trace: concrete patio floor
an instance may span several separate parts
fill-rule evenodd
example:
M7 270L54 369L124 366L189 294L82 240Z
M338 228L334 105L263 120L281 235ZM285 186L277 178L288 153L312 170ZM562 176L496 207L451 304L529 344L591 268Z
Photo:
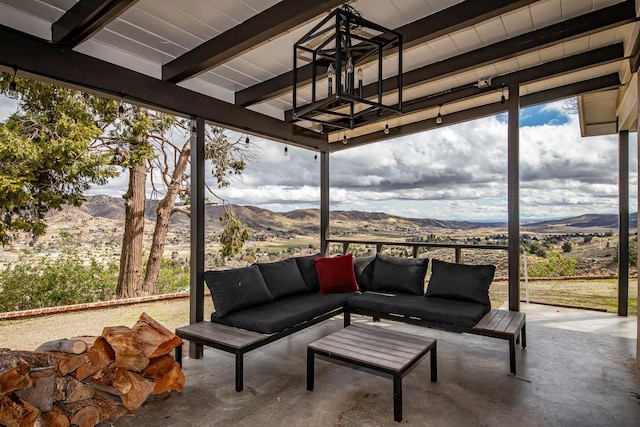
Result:
M635 350L636 317L621 318L612 314L523 303L521 310L527 314L527 350L517 350L518 375L509 375L508 345L506 341L472 335L452 333L391 322L377 323L381 327L438 338L438 383L430 383L428 355L403 380L403 424L421 426L640 426L640 374L634 360ZM183 392L152 399L131 416L123 417L112 425L119 427L135 426L393 426L393 399L391 378L339 365L320 358L316 359L314 392L306 391L306 344L342 328L342 318L334 318L245 355L245 376L244 391L238 394L234 389L234 357L229 354L206 347L202 360L184 359L186 382ZM355 322L370 322L364 318L354 317Z

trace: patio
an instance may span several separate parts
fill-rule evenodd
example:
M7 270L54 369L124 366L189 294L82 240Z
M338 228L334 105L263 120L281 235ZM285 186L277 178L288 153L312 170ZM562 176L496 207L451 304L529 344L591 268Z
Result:
M528 345L526 350L518 352L518 376L509 375L504 342L477 336L453 333L389 322L380 323L381 327L438 338L438 383L430 383L428 357L404 378L404 424L427 426L489 425L494 426L567 426L636 425L640 415L640 376L634 361L635 349L636 318L589 311L528 304L522 304L522 311L527 313ZM318 359L316 363L316 383L314 392L306 392L306 344L342 328L342 318L334 318L248 354L245 359L245 390L240 393L234 391L233 355L207 348L202 359L184 359L184 369L187 379L184 390L166 399L159 397L149 402L132 416L121 418L114 426L153 426L160 425L193 426L229 425L350 426L394 425L391 379ZM369 322L363 318L356 318L356 322Z

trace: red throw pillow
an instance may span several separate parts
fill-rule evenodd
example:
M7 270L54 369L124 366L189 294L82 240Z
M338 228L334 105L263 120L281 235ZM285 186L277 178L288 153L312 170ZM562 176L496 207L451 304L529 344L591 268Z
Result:
M352 254L329 258L313 258L317 272L320 290L321 294L331 293L352 292L359 290L354 271Z

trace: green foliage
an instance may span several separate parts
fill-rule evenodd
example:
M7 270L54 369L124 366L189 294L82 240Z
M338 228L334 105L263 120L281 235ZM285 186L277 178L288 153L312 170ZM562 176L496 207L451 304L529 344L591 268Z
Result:
M250 230L237 218L235 214L228 209L227 208L220 219L220 221L226 226L220 236L220 242L222 246L220 250L222 256L225 257L237 254L239 254L245 241L250 238Z
M576 260L571 258L563 258L559 253L553 252L548 253L548 258L544 260L539 260L534 262L528 266L528 275L531 277L551 277L572 276L576 275Z
M524 241L523 246L524 250L528 253L539 256L543 258L545 258L547 254L546 253L545 249L536 241Z
M67 240L63 239L60 252L57 257L45 256L26 252L21 255L16 265L8 265L0 274L0 311L11 311L83 303L113 299L115 292L118 273L118 266L117 262L104 263L93 255L88 256L79 254L76 245Z
M570 241L565 241L562 246L563 252L565 253L569 253L572 251L573 247Z
M161 264L161 268L158 283L158 291L160 294L177 292L188 290L190 285L190 273L189 266L177 263L171 260L163 258Z
M103 184L118 173L110 166L111 156L103 151L91 150L90 143L103 132L93 118L99 113L89 99L78 92L42 83L21 79L19 85L22 91L20 110L8 118L6 122L0 125L0 243L6 246L19 230L37 236L43 235L46 229L44 218L48 210L61 208L63 204L78 205L83 201L83 193L93 184Z

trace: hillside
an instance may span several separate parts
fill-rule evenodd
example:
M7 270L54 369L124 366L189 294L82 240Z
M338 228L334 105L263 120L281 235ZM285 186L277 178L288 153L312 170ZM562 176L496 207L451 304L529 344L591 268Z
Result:
M443 220L428 218L408 218L380 212L348 211L330 211L331 229L336 231L357 230L361 232L374 231L399 231L473 230L486 229L507 230L507 222L482 222ZM301 209L288 212L275 212L255 206L232 205L231 209L254 232L270 232L299 234L319 232L320 215L319 209ZM614 214L587 214L568 218L523 222L520 229L524 232L559 234L582 232L597 232L616 231L618 227L618 217ZM58 224L67 221L78 221L87 222L93 220L100 221L105 219L121 223L124 217L124 199L115 197L103 196L91 196L80 208L68 207L59 212L52 213L49 218L50 224ZM223 228L219 220L225 208L220 205L208 205L205 210L206 226L212 231L219 231ZM172 218L172 226L181 229L188 229L190 224L189 218L183 214L175 214ZM157 201L148 201L145 214L149 221L154 221ZM630 229L637 230L637 213L629 216Z

